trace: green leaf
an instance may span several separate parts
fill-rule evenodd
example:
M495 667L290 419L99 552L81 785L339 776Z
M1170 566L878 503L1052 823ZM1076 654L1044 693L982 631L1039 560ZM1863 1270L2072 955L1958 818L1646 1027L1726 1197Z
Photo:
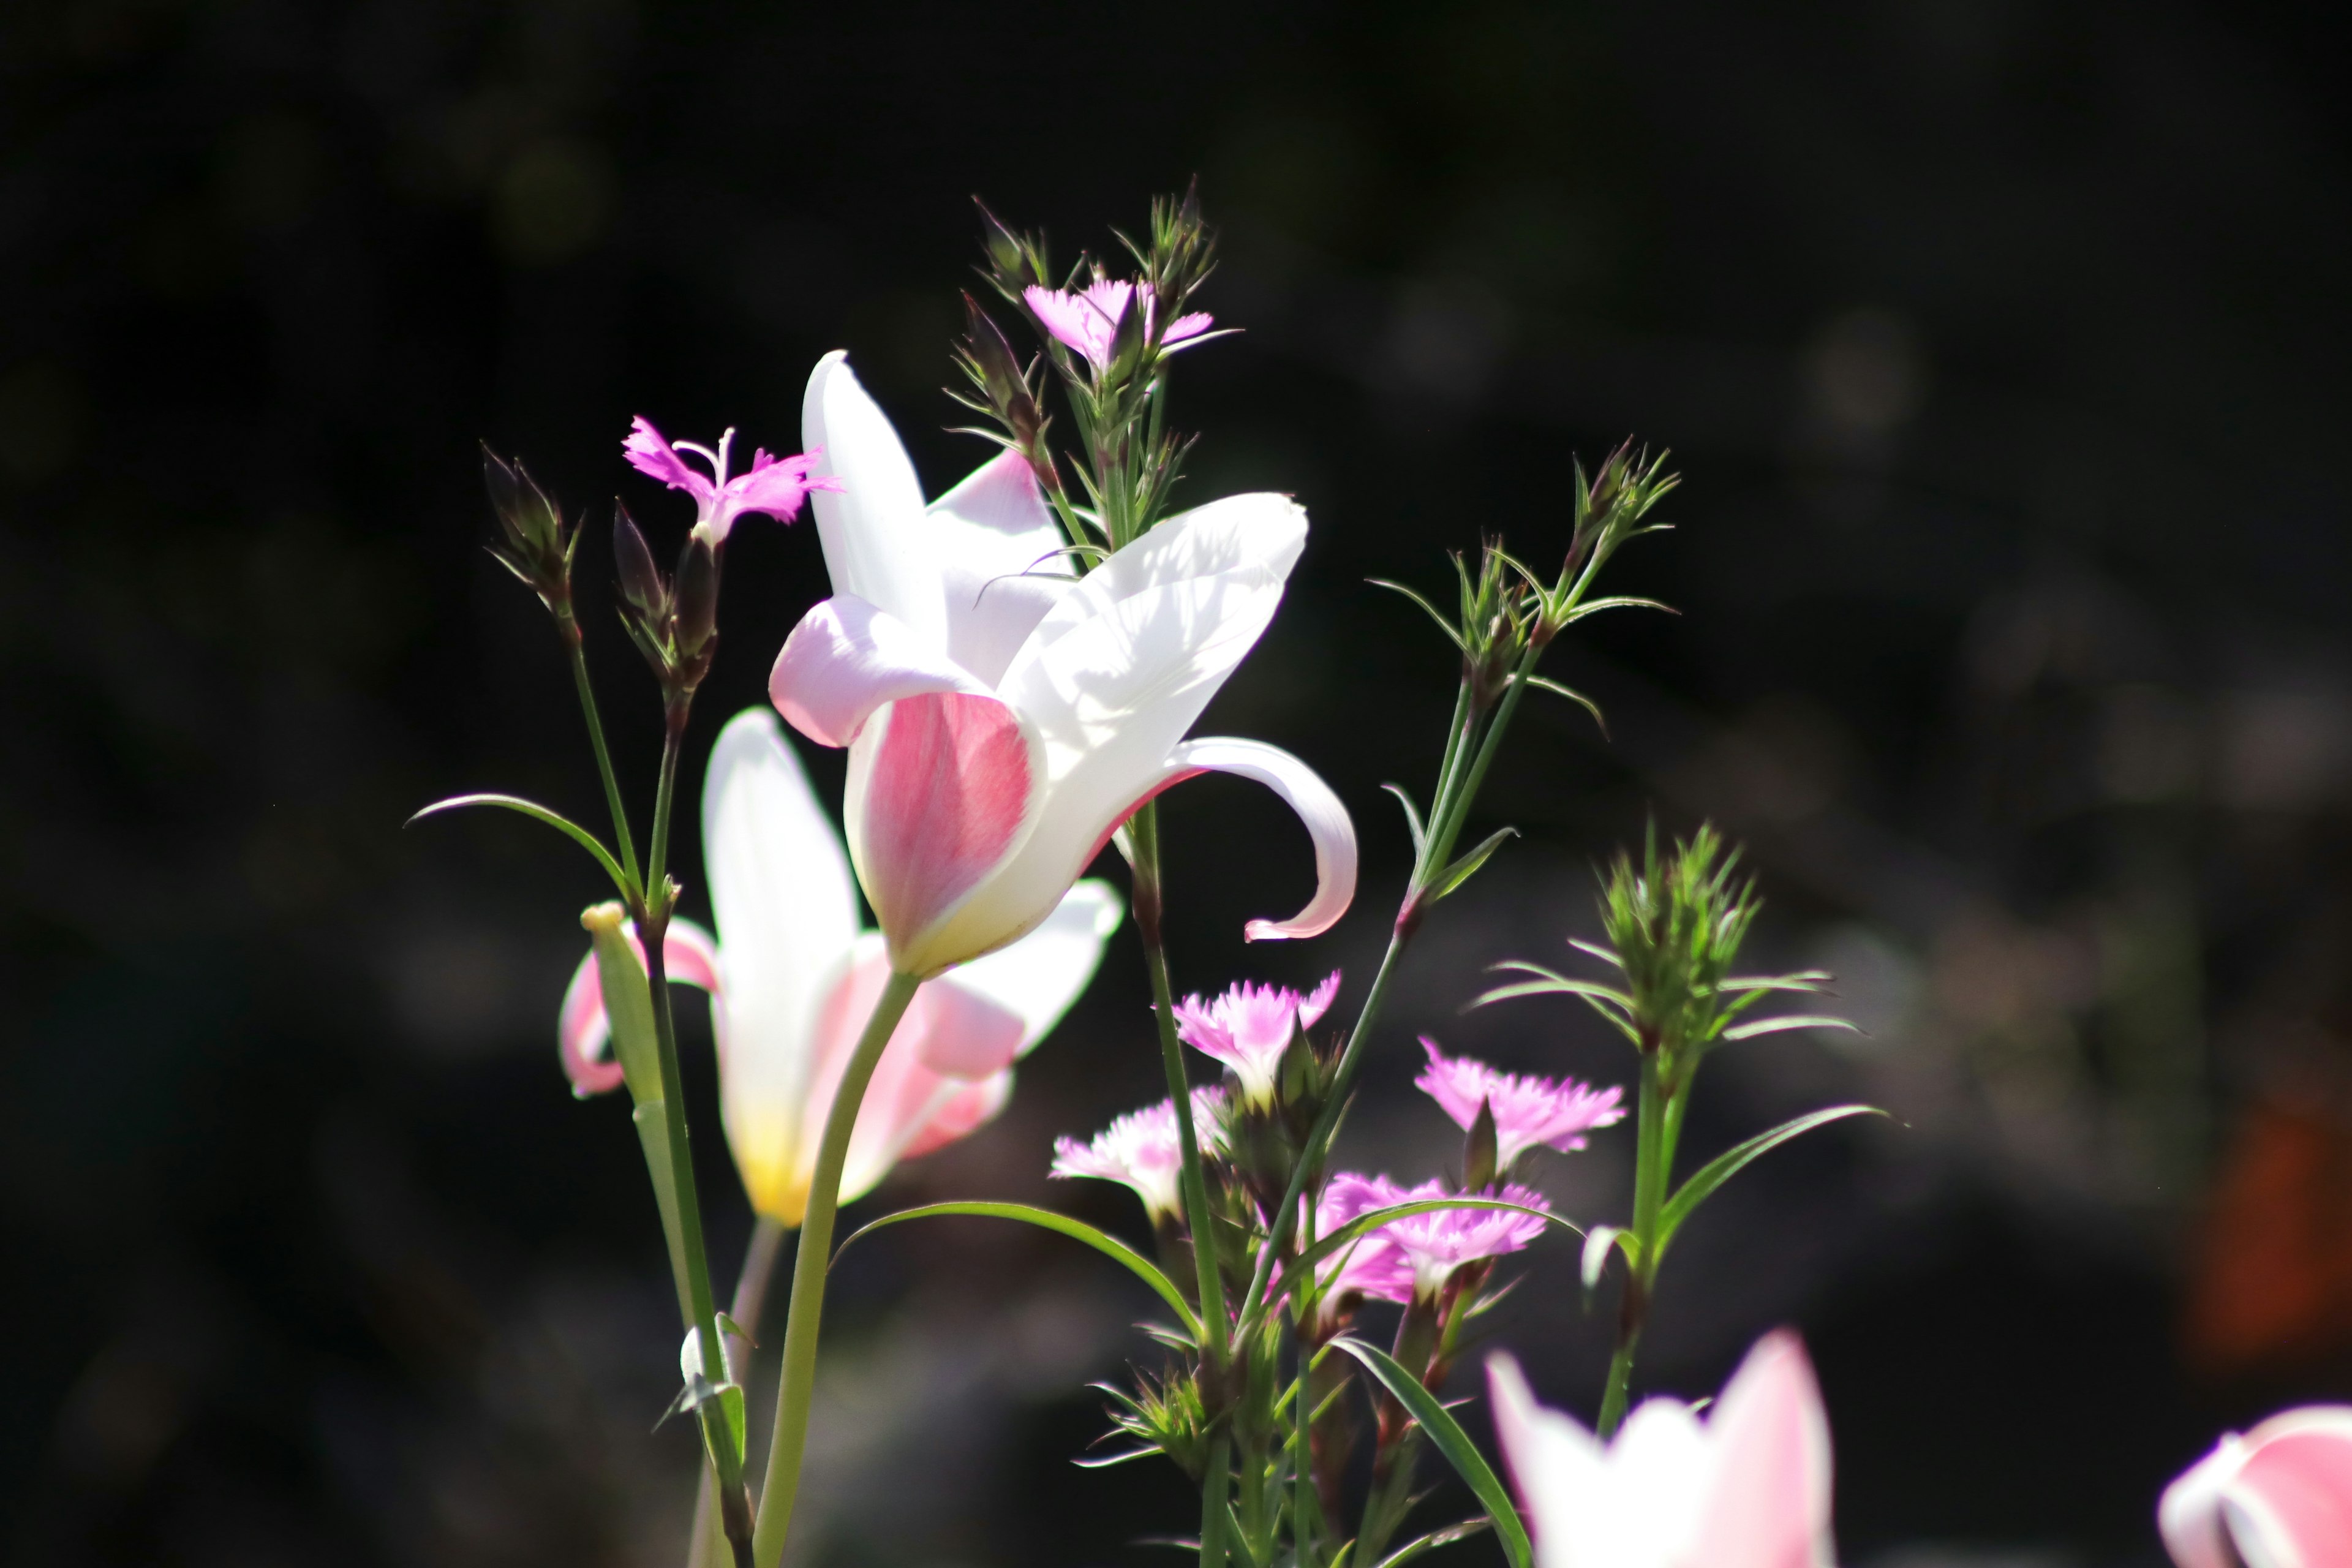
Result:
M1492 966L1493 972L1515 972L1534 975L1536 979L1504 985L1484 994L1470 1005L1475 1007L1498 1001L1530 995L1565 994L1609 1003L1631 1014L1633 1000L1624 991L1598 983L1562 975L1545 967L1525 961L1507 961Z
M1578 605L1569 613L1567 619L1570 624L1591 614L1620 607L1645 607L1663 611L1671 615L1680 615L1674 607L1661 602L1643 597L1617 595L1594 599Z
M1417 863L1425 853L1426 833L1423 820L1409 795L1402 786L1392 784L1382 784L1382 789L1398 799L1405 814Z
M556 828L572 837L591 853L626 899L635 899L636 889L608 851L593 834L553 811L523 798L498 794L477 794L448 798L433 804L415 814L404 826L442 813L478 805L495 806L514 811Z
M1658 1248L1662 1253L1680 1226L1700 1204L1731 1177L1762 1154L1810 1131L1838 1121L1860 1115L1888 1115L1883 1110L1866 1105L1852 1104L1825 1109L1802 1115L1748 1139L1714 1159L1688 1178L1665 1204L1658 1218Z
M862 1237L882 1228L918 1218L961 1215L1006 1218L1029 1224L1076 1239L1127 1267L1161 1297L1174 1312L1197 1344L1202 1334L1200 1321L1180 1290L1160 1268L1129 1245L1077 1219L1032 1205L1000 1202L965 1201L936 1204L886 1215L865 1226L844 1241L835 1253L835 1259Z
M1820 991L1822 984L1832 977L1824 971L1809 971L1777 976L1730 977L1719 982L1714 988L1719 993L1783 991L1811 993Z
M1397 1548L1381 1560L1379 1568L1398 1568L1433 1549L1472 1538L1493 1528L1491 1520L1482 1518L1467 1521L1426 1533Z
M670 1156L664 1099L655 1098L638 1101L632 1112L653 1185L668 1251L682 1318L691 1319L693 1311L689 1288L689 1261L683 1239L674 1168Z
M1478 845L1460 857L1433 880L1429 894L1430 902L1448 896L1475 873L1505 841L1520 836L1515 827L1506 826L1491 835Z
M1604 713L1592 699L1551 678L1531 673L1525 678L1529 685L1564 698L1580 705L1592 717L1605 740L1610 737Z
M1611 1226L1596 1226L1588 1232L1580 1260L1580 1277L1587 1292L1596 1289L1605 1269L1612 1251L1623 1251L1630 1268L1638 1268L1641 1248L1639 1238L1625 1228Z
M1461 633L1423 595L1409 586L1390 580L1368 579L1369 584L1399 593L1422 608L1438 626L1456 649L1465 651Z
M1721 1037L1727 1040L1740 1040L1771 1033L1796 1029L1828 1028L1860 1033L1859 1027L1848 1020L1830 1016L1785 1016L1756 1020L1722 1030Z
M1514 1568L1529 1568L1531 1552L1527 1531L1503 1484L1445 1406L1412 1374L1387 1354L1364 1342L1343 1336L1330 1342L1361 1363L1418 1422L1435 1447L1444 1456L1486 1508Z

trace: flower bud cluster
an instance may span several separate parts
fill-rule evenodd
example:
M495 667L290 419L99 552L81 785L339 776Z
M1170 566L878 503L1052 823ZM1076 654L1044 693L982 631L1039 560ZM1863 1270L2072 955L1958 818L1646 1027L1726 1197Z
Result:
M572 615L570 572L578 540L578 531L566 523L557 504L539 487L520 460L507 463L484 444L482 447L484 479L500 531L500 540L488 547L491 555L540 596L564 631L567 640L575 645L580 637Z
M614 502L614 545L625 626L672 701L692 695L707 674L717 651L716 618L720 573L720 549L701 534L690 534L682 550L675 575L662 574L643 534L624 504Z
M1024 364L991 316L967 295L968 331L955 355L969 389L950 394L991 423L972 432L1023 454L1060 514L1072 544L1118 548L1148 530L1162 513L1192 441L1162 427L1166 362L1176 353L1219 336L1209 315L1190 307L1214 267L1214 235L1202 220L1196 190L1154 202L1147 239L1118 237L1134 272L1123 276L1100 259L1083 257L1067 274L1053 271L1044 237L1014 231L982 205L982 275L1037 333L1042 355ZM1042 371L1048 364L1060 383L1078 436L1077 469L1087 505L1073 505L1045 437Z
M1713 1041L1727 998L1723 988L1740 945L1760 906L1753 879L1738 873L1737 850L1729 850L1711 825L1703 825L1688 844L1662 858L1653 832L1640 866L1621 851L1610 872L1600 906L1604 930L1624 979L1637 1047L1673 1058L1688 1047L1702 1048Z

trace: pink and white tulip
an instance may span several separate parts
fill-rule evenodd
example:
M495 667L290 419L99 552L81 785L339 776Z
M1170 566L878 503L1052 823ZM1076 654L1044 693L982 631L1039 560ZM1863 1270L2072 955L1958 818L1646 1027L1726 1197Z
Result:
M729 469L734 429L724 432L715 451L691 442L670 443L644 416L637 416L623 446L630 465L673 489L684 490L697 502L698 517L693 531L715 547L724 544L735 518L747 513L764 514L788 523L799 510L809 490L838 489L838 479L810 477L814 452L779 458L760 448L750 469L730 479ZM698 472L678 455L680 450L700 457L711 468L709 477Z
M1598 1089L1577 1081L1505 1073L1474 1058L1445 1057L1433 1039L1421 1037L1430 1062L1414 1085L1431 1096L1459 1127L1469 1131L1484 1107L1490 1108L1496 1127L1497 1168L1507 1172L1522 1154L1539 1145L1568 1152L1587 1147L1586 1131L1615 1124L1624 1117L1620 1087Z
M2226 1435L2213 1451L2168 1486L2159 1504L2158 1525L2178 1568L2340 1568L2352 1563L2352 1405L2299 1407L2272 1417L2243 1435Z
M1034 284L1024 290L1024 297L1039 321L1052 336L1089 361L1098 370L1108 368L1118 329L1139 287L1127 280L1098 279L1086 289L1076 292L1051 290ZM1159 336L1162 352L1169 352L1209 331L1213 318L1203 312L1191 312L1174 319ZM1148 333L1157 303L1147 289L1143 292Z
M1824 1568L1833 1561L1831 1524L1832 1458L1828 1426L1810 1364L1797 1335L1781 1330L1759 1341L1704 1418L1677 1400L1654 1397L1635 1409L1607 1445L1574 1420L1537 1403L1515 1362L1499 1353L1487 1361L1496 1435L1533 1536L1537 1568Z
M1085 1178L1109 1180L1127 1185L1141 1199L1154 1224L1184 1218L1181 1188L1181 1152L1171 1099L1118 1117L1087 1143L1067 1136L1056 1138L1050 1175L1056 1179ZM1192 1089L1193 1125L1204 1155L1219 1147L1224 1091L1213 1086Z
M1268 784L1302 817L1315 847L1318 889L1297 917L1250 923L1251 938L1310 937L1335 923L1352 898L1358 855L1350 819L1334 794L1304 763L1271 746L1239 739L1183 739L1187 730L1268 625L1306 540L1305 512L1278 494L1235 496L1167 520L1079 579L1064 570L1065 544L1022 458L1005 453L929 506L894 428L836 352L819 363L805 394L804 435L824 477L844 489L815 495L815 519L835 595L810 611L787 640L772 673L770 694L784 718L812 740L851 750L845 812L852 858L898 970L925 978L1010 943L1040 923L1133 810L1170 785L1207 770L1232 773Z
M1271 1103L1283 1057L1292 1040L1294 1028L1312 1027L1327 1011L1336 996L1341 975L1336 971L1306 995L1286 988L1241 982L1210 1002L1195 994L1174 1004L1179 1038L1234 1070L1245 1104L1260 1110Z
M702 803L706 862L719 938L683 920L673 921L664 949L669 978L709 989L719 1058L722 1121L744 1185L757 1212L791 1226L801 1221L831 1100L891 968L879 933L861 931L855 888L844 847L772 713L752 709L729 723L713 750ZM1013 1063L1036 1044L1083 990L1120 914L1118 894L1101 881L1078 882L1027 938L920 990L881 1058L861 1106L840 1188L843 1202L870 1191L894 1165L965 1135L1001 1110L1011 1089ZM620 1067L607 1058L608 1026L593 959L576 972L560 1015L562 1058L579 1094L604 1092L621 1083Z

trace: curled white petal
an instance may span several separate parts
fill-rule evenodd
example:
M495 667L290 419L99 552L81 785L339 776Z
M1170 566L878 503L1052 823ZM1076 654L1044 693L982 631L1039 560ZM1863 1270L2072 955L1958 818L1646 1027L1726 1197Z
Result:
M1307 830L1314 847L1318 889L1307 906L1288 921L1252 920L1244 930L1250 941L1305 938L1318 935L1335 924L1353 901L1360 856L1349 814L1334 792L1310 767L1291 753L1262 742L1237 738L1204 737L1178 745L1170 760L1169 774L1176 779L1201 771L1221 772L1250 779L1269 787L1289 805Z

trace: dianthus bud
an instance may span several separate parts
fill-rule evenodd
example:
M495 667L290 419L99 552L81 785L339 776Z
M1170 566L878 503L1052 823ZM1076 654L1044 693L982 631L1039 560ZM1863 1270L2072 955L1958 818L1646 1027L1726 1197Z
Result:
M644 537L624 504L615 501L614 520L614 545L616 568L622 597L640 623L654 624L668 618L670 596Z
M1477 1114L1466 1132L1464 1160L1464 1186L1465 1191L1475 1193L1486 1191L1495 1184L1499 1173L1498 1141L1496 1121L1490 1100L1482 1101Z
M530 476L520 460L509 465L484 444L482 447L484 480L501 531L501 542L490 546L492 555L533 590L561 620L570 616L569 572L574 536L565 528L560 510Z
M967 310L967 334L962 347L966 374L984 396L992 412L1024 450L1033 447L1044 423L1042 413L1007 340L999 327L967 291L963 297Z
M716 624L719 587L719 563L717 551L706 538L690 536L684 549L675 582L676 616L674 637L681 686L689 690L699 685L715 655Z

